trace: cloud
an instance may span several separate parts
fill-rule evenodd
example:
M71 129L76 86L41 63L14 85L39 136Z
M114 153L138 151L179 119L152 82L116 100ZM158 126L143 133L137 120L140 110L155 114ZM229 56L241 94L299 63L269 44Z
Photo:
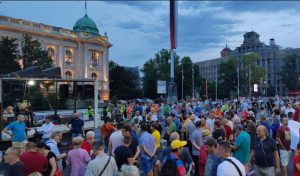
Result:
M227 44L232 49L242 44L243 40L243 34L253 29L260 34L260 40L268 44L269 38L275 38L276 43L284 47L299 47L300 36L298 31L300 30L300 2L294 1L284 2L286 1L237 1L178 1L178 47L176 51L179 56L190 56L193 61L199 61L205 59L210 59L219 57L221 49ZM127 66L141 66L163 48L170 48L169 29L169 1L88 1L87 5L89 17L95 21L102 36L106 31L113 46L110 50L110 58L122 65ZM76 21L84 15L84 1L71 2L57 1L54 2L44 1L25 2L5 1L0 4L0 13L8 16L70 29L72 29Z

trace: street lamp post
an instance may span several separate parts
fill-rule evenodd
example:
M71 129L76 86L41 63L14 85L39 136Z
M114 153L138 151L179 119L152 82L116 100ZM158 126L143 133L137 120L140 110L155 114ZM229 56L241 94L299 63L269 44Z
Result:
M182 101L184 98L183 93L184 91L183 92L184 84L183 86L184 78L183 65L182 63Z
M194 100L194 66L192 63L192 97Z

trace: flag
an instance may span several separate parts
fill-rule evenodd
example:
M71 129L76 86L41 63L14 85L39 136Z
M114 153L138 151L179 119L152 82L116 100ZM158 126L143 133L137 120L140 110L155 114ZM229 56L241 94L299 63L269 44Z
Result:
M170 37L171 49L176 49L177 45L177 4L176 0L170 0Z

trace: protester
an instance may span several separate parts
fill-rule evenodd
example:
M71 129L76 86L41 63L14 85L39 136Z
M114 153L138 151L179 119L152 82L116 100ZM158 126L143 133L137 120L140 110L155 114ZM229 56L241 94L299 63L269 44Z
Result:
M24 171L24 164L20 159L20 155L21 151L20 148L14 147L10 147L5 151L4 158L4 162L8 164L9 165L6 171L5 170L5 175L10 176L25 176Z
M237 125L236 130L236 141L234 145L231 145L231 148L234 152L234 157L239 160L242 164L245 164L249 162L250 158L250 147L251 139L249 134L248 133L244 131L244 129L243 125Z
M55 172L56 174L58 169L57 166L56 161L56 157L54 153L50 151L50 147L48 146L43 142L39 142L37 145L39 152L46 157L48 161L48 165L47 170L43 172L43 175L46 176L55 176Z
M155 140L153 136L147 132L147 127L146 123L142 123L141 126L142 133L140 139L141 155L140 160L141 164L141 168L143 171L147 176L152 176L153 174L153 170L152 172L154 162L153 158L155 154L156 150L155 144Z
M28 129L25 124L25 119L24 115L20 114L19 114L16 121L12 122L7 126L3 129L3 132L7 134L11 137L12 141L12 145L13 147L17 147L21 149L22 150L24 150L27 140L26 133L25 131L28 130Z
M79 137L74 137L72 140L74 146L73 149L68 152L67 160L66 162L71 165L71 171L70 175L73 176L83 176L85 173L87 166L88 163L91 159L90 155L88 153L85 149L80 148L81 145L84 139L82 137L78 136Z
M245 168L243 164L238 160L235 158L231 156L231 148L229 142L225 141L221 141L218 146L217 149L217 155L222 158L223 158L223 162L220 163L217 168L217 176L245 176L246 174Z
M287 118L283 118L282 121L282 126L278 128L276 135L277 133L276 139L277 141L280 154L281 166L282 164L283 170L283 176L287 176L288 175L287 171L287 167L290 159L291 151L290 147L291 143L291 138L290 129L288 126L288 120Z
M57 131L56 131L52 133L51 138L50 140L46 142L46 145L50 147L50 151L54 153L56 157L57 165L59 170L63 170L62 160L68 155L66 153L62 153L62 155L59 150L57 145L59 145L57 144L61 141L62 135L62 133Z
M81 145L81 148L86 150L89 155L92 155L91 150L92 152L92 145L94 141L94 139L95 133L92 131L88 131L86 134L86 140L83 141Z
M298 142L297 147L295 151L295 155L293 157L293 176L300 176L300 142L299 144Z
M39 172L41 173L46 171L48 166L48 161L46 157L40 153L39 154L37 146L35 143L31 142L30 142L26 144L25 148L25 152L21 154L20 159L24 164L24 174L27 175L28 175L35 172Z
M42 132L43 136L42 137L43 142L45 142L49 140L51 135L54 130L54 125L51 121L51 119L52 121L51 116L47 116L45 119L45 122L42 126L38 131Z
M93 149L95 153L96 157L95 159L89 162L85 173L85 176L97 176L101 175L106 176L119 176L118 171L117 165L114 158L115 157L109 156L104 152L105 144L101 141L98 142L94 142L93 145Z
M180 154L182 149L187 143L186 141L182 141L175 139L177 140L172 141L171 146L172 149L170 154L163 159L162 164L161 176L168 175L185 176L186 174L186 170L182 162L179 157ZM176 166L176 170L168 168L169 166L173 166L172 162ZM170 163L172 164L169 164Z
M80 137L84 136L84 127L83 129L84 125L83 120L79 118L79 114L77 113L75 113L74 112L73 117L69 123L71 126L72 137L73 137L82 136Z
M196 122L196 129L192 134L191 142L192 144L192 155L193 161L195 164L195 176L199 176L199 169L198 160L200 153L200 149L203 143L202 137L203 137L202 131L201 128L201 121L197 121L199 122Z
M207 138L205 142L206 150L206 151L208 154L207 160L205 165L205 169L204 176L216 176L217 172L217 168L220 162L221 162L221 158L216 155L217 153L217 143L214 138Z
M119 176L140 176L140 174L139 170L136 166L130 165L128 165L124 164L123 166L122 164L121 171L121 175Z
M123 137L122 131L123 125L123 123L119 122L117 125L117 130L112 133L109 138L109 151L111 155L114 155L114 152L117 147L121 145L122 145Z
M255 175L273 176L280 173L280 164L277 146L274 140L268 136L267 130L265 126L261 125L257 127L257 138L255 138L254 143L254 147L252 151L251 150L250 163L254 158L255 160L255 166L254 164L255 171ZM275 169L275 165L276 167L276 172Z
M133 165L134 161L133 158L134 156L132 151L129 147L131 143L131 136L129 135L125 135L123 139L123 144L115 149L114 154L118 168L119 171L121 171L122 164Z
M214 123L214 130L212 134L213 138L219 142L226 139L224 138L226 137L224 129L221 127L221 124L219 120L216 120Z

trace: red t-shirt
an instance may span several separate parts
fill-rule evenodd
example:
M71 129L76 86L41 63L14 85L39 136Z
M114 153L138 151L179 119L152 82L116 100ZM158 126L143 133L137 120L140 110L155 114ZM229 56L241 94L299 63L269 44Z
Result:
M296 164L300 164L300 156L299 155L295 155L293 158L293 176L300 176L300 171L298 171L297 167L296 169Z
M229 138L232 133L232 131L231 127L227 125L223 125L225 131L226 141L229 141Z
M86 141L85 141L81 144L81 148L86 150L90 156L91 153L90 153L92 149L92 145L90 144Z
M279 137L282 143L286 150L290 150L291 139L291 135L289 127L284 127L282 126L278 128L277 132L276 136L277 134L277 137ZM280 146L282 145L279 145L279 149L284 149Z
M296 108L295 111L293 118L294 121L298 121L299 119L300 112L300 108Z
M48 165L48 161L46 157L40 153L38 152L25 152L20 156L20 160L24 163L24 175L28 175L35 172L39 172L42 173L42 172L47 170Z

